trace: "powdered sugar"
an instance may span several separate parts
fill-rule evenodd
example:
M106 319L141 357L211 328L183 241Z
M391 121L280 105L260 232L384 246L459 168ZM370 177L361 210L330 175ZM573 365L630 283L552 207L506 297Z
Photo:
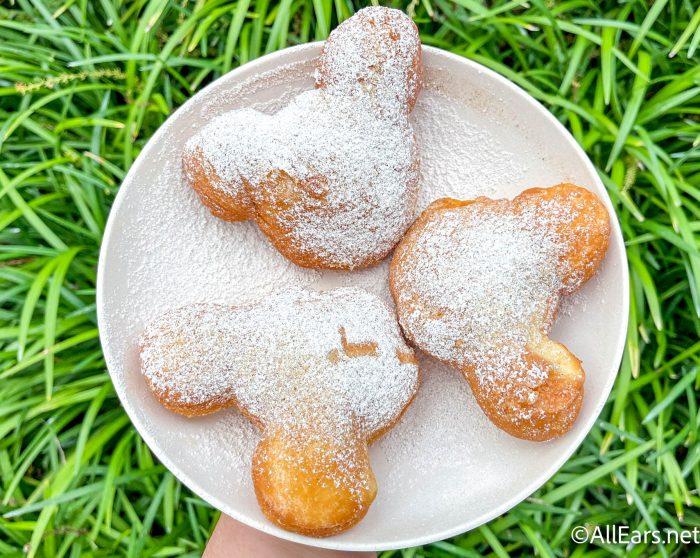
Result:
M420 43L418 33L411 19L400 11L377 6L361 9L347 22L332 33L325 45L316 74L316 82L334 96L349 97L365 105L363 109L380 114L385 118L398 119L408 114L412 108L422 84L422 70L417 66L420 62Z
M372 295L359 289L337 289L326 293L295 290L267 298L259 303L236 307L217 305L193 305L167 312L145 330L141 351L142 370L155 392L174 399L179 404L198 404L235 399L245 411L264 425L309 430L320 427L325 433L360 429L367 438L390 424L414 395L418 381L418 371L412 351L404 343L394 317L385 305Z
M520 150L512 151L491 133L476 125L472 114L464 115L465 106L453 101L445 102L440 90L445 84L441 81L426 77L426 87L414 113L414 127L421 152L421 186L418 205L422 209L434 200L436 189L443 196L449 196L461 199L473 199L479 196L503 195L503 189L527 182L525 159ZM433 88L432 80L436 81Z

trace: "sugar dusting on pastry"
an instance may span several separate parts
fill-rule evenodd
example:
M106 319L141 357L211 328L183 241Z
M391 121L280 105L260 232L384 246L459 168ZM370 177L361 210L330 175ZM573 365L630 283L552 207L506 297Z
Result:
M335 96L349 96L360 102L363 107L379 113L386 118L398 118L411 112L422 83L422 75L415 66L416 51L420 52L420 41L413 22L400 11L375 6L360 10L353 17L357 23L343 27L342 33L333 33L326 43L316 74L316 84ZM388 29L389 33L373 32L381 27Z
M420 43L413 22L400 11L367 7L331 34L317 68L317 89L302 93L279 112L269 115L250 109L236 110L217 117L187 143L184 158L187 179L200 191L200 165L191 165L191 160L202 159L210 185L238 199L247 195L255 219L276 244L288 247L284 253L299 265L348 269L363 267L383 258L401 238L414 216L419 182L418 152L408 116L421 86Z
M214 183L222 188L248 186L249 197L263 204L265 194L277 186L266 183L271 169L285 173L296 180L287 182L304 201L282 209L285 221L290 223L291 237L303 251L351 268L378 253L386 253L396 244L413 219L418 187L418 171L415 141L407 119L388 122L353 99L329 94L322 90L313 90L301 94L273 117L246 109L225 114L215 119L187 144L186 150L203 153L222 180Z
M428 222L418 242L403 265L402 280L407 288L398 291L399 302L420 299L411 305L412 311L402 316L405 325L430 354L446 361L468 358L477 362L482 359L489 367L479 368L479 375L485 382L493 375L506 373L508 369L498 365L500 360L521 352L531 328L546 325L540 321L555 300L561 287L557 265L558 244L547 228L529 226L519 216L485 207L477 206L444 211L439 218Z
M246 411L266 426L328 421L328 431L344 425L362 429L368 437L391 422L412 397L417 385L417 365L400 358L402 354L412 356L412 351L404 343L395 320L382 302L365 291L349 288L323 292L292 290L246 306L192 305L167 312L149 325L144 334L141 353L142 371L155 391L178 395L177 402L195 404L233 396ZM372 344L372 353L356 355L347 349L349 344Z
M546 338L553 323L562 295L573 292L592 276L604 256L609 234L609 222L606 210L593 194L574 185L564 184L550 188L529 190L516 197L514 201L479 198L472 202L440 200L427 209L401 243L392 262L391 285L403 329L416 346L442 361L456 366L465 374L485 412L497 414L495 421L510 433L528 439L544 440L560 435L571 427L580 407L583 373L576 358L563 346Z

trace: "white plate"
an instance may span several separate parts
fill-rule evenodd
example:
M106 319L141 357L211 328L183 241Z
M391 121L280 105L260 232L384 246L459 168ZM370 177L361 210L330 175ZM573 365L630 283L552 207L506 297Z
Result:
M252 223L227 223L212 217L180 179L180 153L185 140L212 116L245 105L273 111L299 92L312 87L313 61L319 55L320 43L283 50L234 70L194 96L157 131L130 170L114 203L104 237L98 272L97 300L101 339L114 386L132 422L159 459L189 488L216 507L244 523L280 537L312 545L347 550L391 549L424 544L465 532L501 514L531 494L556 472L587 435L611 391L622 354L628 315L628 272L621 232L614 219L610 250L598 275L564 307L553 335L582 359L586 373L585 396L581 414L573 430L561 439L543 444L520 441L496 429L482 414L460 374L425 357L421 358L424 381L417 398L398 425L370 450L380 492L366 517L355 529L328 539L314 539L283 531L264 519L255 499L248 469L258 433L234 410L189 420L164 410L148 393L138 370L137 340L145 321L168 308L198 301L240 302L296 284L313 288L341 285L363 286L388 300L387 261L369 270L351 273L323 272L299 269L279 255ZM512 196L526 188L570 181L594 190L615 213L591 163L572 137L541 105L512 83L472 61L425 46L426 86L412 117L422 152L422 189L419 210L437 197Z

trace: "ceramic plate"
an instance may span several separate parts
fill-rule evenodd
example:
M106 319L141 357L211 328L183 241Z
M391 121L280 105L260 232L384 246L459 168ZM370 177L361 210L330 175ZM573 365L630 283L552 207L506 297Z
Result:
M137 341L145 322L166 309L194 302L239 303L293 286L321 289L342 285L364 287L391 302L387 287L388 260L368 270L347 273L299 269L279 255L253 223L228 223L212 217L181 179L180 156L184 142L212 117L238 107L250 106L273 112L299 92L313 87L313 67L321 44L310 44L274 53L231 72L197 94L167 120L142 151L118 192L105 233L99 265L97 299L101 338L111 377L127 414L157 457L185 484L212 505L244 523L280 537L312 545L349 550L390 549L424 544L465 532L501 514L530 495L557 471L590 431L612 387L622 355L628 315L627 265L620 228L614 220L610 248L600 273L564 305L553 334L581 359L586 372L585 395L582 411L571 433L555 441L541 444L517 440L498 430L483 415L458 372L421 356L423 383L417 398L397 426L371 448L372 465L379 485L378 496L364 520L348 532L326 539L309 538L281 530L269 522L258 509L250 477L250 459L258 437L254 428L234 410L191 420L168 412L149 394L138 370ZM426 85L412 117L421 151L422 183L419 211L436 197L511 197L527 187L573 182L595 191L615 214L603 186L589 160L570 134L540 105L514 84L472 61L425 46Z

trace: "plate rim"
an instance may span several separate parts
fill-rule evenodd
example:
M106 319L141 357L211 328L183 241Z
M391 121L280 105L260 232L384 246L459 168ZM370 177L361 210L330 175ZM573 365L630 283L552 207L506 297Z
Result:
M290 63L283 59L293 54L308 56L298 62L307 62L320 49L324 42L318 41L282 49L248 62L221 76L196 93L171 114L148 140L126 174L111 206L102 237L97 269L96 288L96 311L99 336L107 370L122 407L136 430L154 454L172 474L190 490L216 509L247 525L270 535L305 545L335 550L362 551L381 551L425 545L467 532L489 522L510 510L538 490L551 479L581 445L590 432L606 404L618 375L624 351L629 320L630 289L629 282L629 270L624 241L618 218L609 195L593 163L566 127L536 99L521 87L493 70L470 59L436 47L422 45L423 51L438 57L445 57L487 76L523 100L543 118L551 123L579 157L594 179L596 185L605 195L602 200L611 216L611 233L621 245L619 263L623 277L622 294L622 308L624 313L615 348L615 357L611 363L616 371L608 375L601 397L581 430L557 459L541 472L539 477L499 506L475 518L444 530L375 545L331 538L313 538L281 529L265 519L261 521L232 509L215 495L201 489L196 481L177 467L157 442L157 438L140 425L123 386L113 380L110 366L116 366L107 341L107 330L104 313L105 300L104 282L107 254L118 214L126 196L126 188L134 179L147 154L167 131L167 123L179 113L184 112L222 80L235 82L239 74L249 72L278 58L282 59L280 66Z

